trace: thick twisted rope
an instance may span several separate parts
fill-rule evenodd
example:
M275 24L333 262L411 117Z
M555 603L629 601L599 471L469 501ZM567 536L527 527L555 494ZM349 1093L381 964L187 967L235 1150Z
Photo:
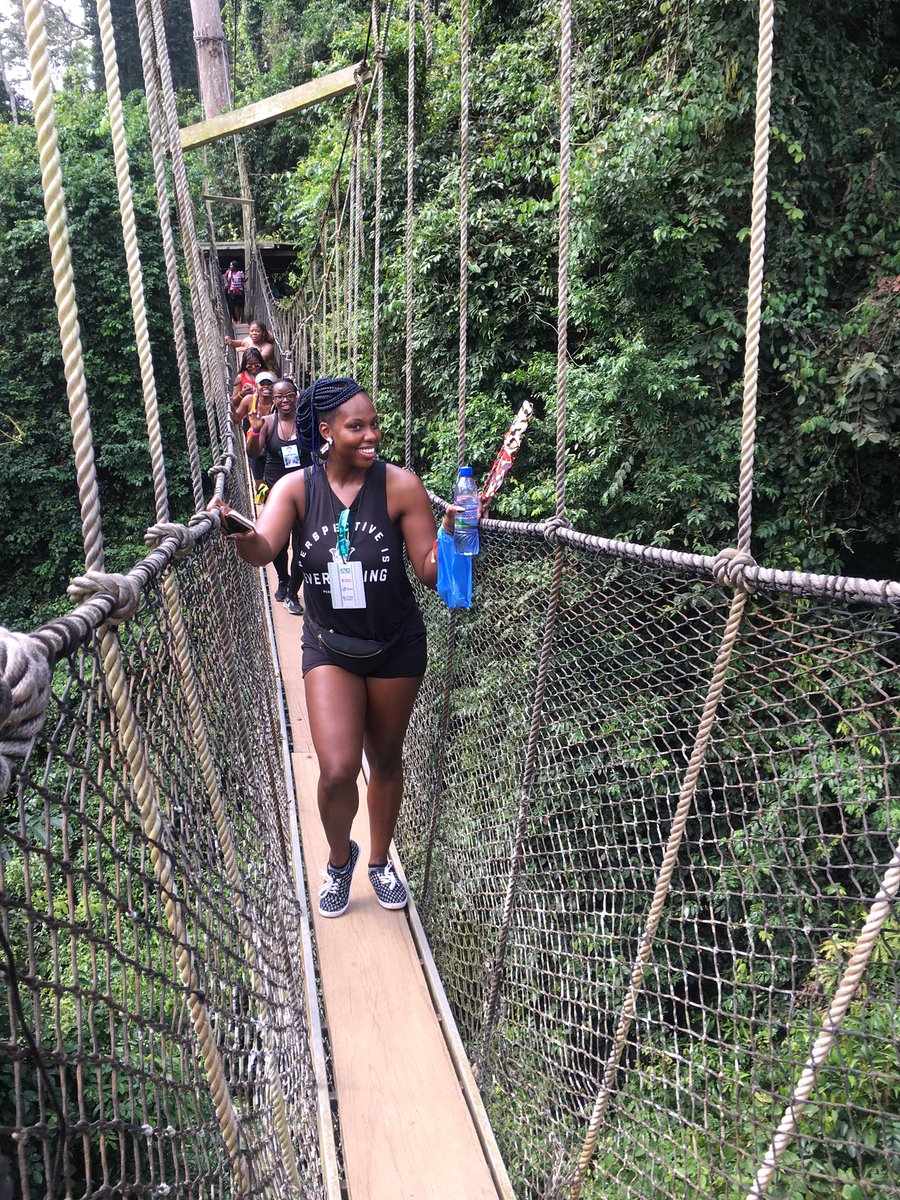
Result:
M26 0L23 8L27 50L34 96L34 115L51 259L73 443L86 568L103 570L104 560L100 507L84 370L84 365L65 202L53 104L53 97L44 13L42 0Z
M184 417L194 508L201 509L204 502L201 464L193 403L185 324L181 293L181 286L171 218L156 70L152 54L152 38L146 6L140 3L136 6L147 106L158 213L162 242L183 413Z
M749 552L751 547L753 483L758 381L758 371L765 243L774 14L774 0L761 0L760 6L751 217L750 250L743 391L737 546L740 551Z
M384 48L380 40L380 0L372 0L371 17L372 27L375 32L378 48L375 54L375 67L377 95L376 114L375 183L373 225L373 314L371 344L371 399L376 408L378 403L379 371L381 260L383 174L384 87L383 80Z
M748 594L743 582L747 568L752 564L750 553L760 311L765 247L765 196L768 154L768 119L771 89L773 0L762 0L759 17L759 55L757 71L757 116L754 155L750 270L748 288L748 349L745 362L741 449L738 549L721 554L715 565L720 582L737 584L703 707L700 723L681 788L661 866L635 959L613 1042L570 1189L569 1200L578 1200L596 1145L643 986L645 972L674 873L678 855L696 791L697 782L706 757Z
M117 716L120 740L127 759L144 831L150 846L150 857L156 873L167 923L175 940L174 952L210 1087L210 1091L231 1166L236 1194L241 1197L250 1195L250 1173L241 1150L240 1121L234 1106L204 995L204 990L195 965L196 956L191 946L181 901L177 899L172 861L165 847L167 835L152 773L149 766L139 723L130 699L130 685L125 671L122 651L115 633L108 627L101 638L100 646L107 687Z
M835 1042L843 1019L856 993L865 970L870 960L875 944L900 892L900 843L898 843L854 949L831 1004L823 1019L820 1031L751 1188L746 1200L757 1200L764 1195L775 1174L781 1156L797 1135L801 1115L816 1084L819 1070L826 1060Z
M536 758L543 716L544 700L557 623L566 553L564 544L557 543L531 711L527 746L520 790L520 798L497 948L495 953L483 1025L481 1049L477 1068L478 1078L486 1079L490 1049L499 1011L500 992L522 859L528 817L531 810ZM560 0L560 187L558 214L559 232L557 359L557 495L556 514L547 525L553 529L568 525L565 515L565 419L567 378L568 268L570 209L569 193L572 84L572 25L571 0Z
M231 824L219 786L218 773L212 752L184 615L176 579L169 573L163 581L165 598L172 625L176 662L190 717L192 741L215 825L225 871L238 912L239 925L251 976L253 991L260 998L267 997L267 977L261 972L251 918L247 910L247 897L235 847ZM272 1097L274 1124L287 1177L298 1196L302 1188L291 1136L284 1093L279 1072L267 1001L260 999L258 1017L266 1052L266 1069ZM233 706L243 727L239 732L241 745L250 745L249 732L246 728L231 637L224 640L229 682L233 696ZM225 628L226 614L220 575L214 572L213 590L220 628Z
M215 325L207 291L203 284L203 275L193 205L191 201L181 142L175 94L166 40L161 0L137 0L137 9L146 6L150 14L156 63L159 71L161 108L166 141L171 160L177 211L189 282L199 354L204 397L213 445L216 452L223 446L225 429L231 424L224 372L224 361L218 339L213 349L211 339Z
M468 235L469 213L469 69L470 50L469 0L460 0L460 189L459 212L459 333L458 356L458 419L457 464L460 468L465 462L466 406L467 392L468 300Z
M566 464L565 460L567 367L568 363L568 319L571 163L572 53L572 23L571 0L561 0L560 11L561 36L560 53L560 153L559 157L560 179L559 185L557 358L556 371L556 516L561 518L565 517L565 498Z
M5 794L10 784L14 767L25 759L42 725L50 696L51 668L45 648L32 637L0 627L0 799Z
M405 441L404 446L404 465L410 469L412 464L412 402L413 380L413 332L414 326L413 295L414 239L414 171L415 123L415 32L416 0L408 0L408 38L406 172L405 286L405 306L404 411Z
M117 181L133 315L139 355L153 471L157 522L167 522L168 504L156 389L149 341L124 128L115 44L109 0L97 0ZM245 909L245 893L226 809L220 791L197 681L177 580L170 572L163 579L164 598L173 633L176 663L190 718L192 737L220 845L226 874L239 910L239 922L256 995L265 996L266 980L260 973L250 920ZM275 1061L274 1044L266 1005L262 1004L259 1018L267 1050L266 1061L273 1101L275 1125L288 1178L298 1193L301 1185L291 1139L283 1090ZM134 614L141 595L135 587L127 601L114 610L113 620L122 620ZM84 581L76 580L70 588L70 595L77 591ZM229 660L234 659L230 639L226 641ZM119 576L116 583L120 589L130 581ZM217 595L220 591L218 577L214 585ZM240 146L236 144L236 151L241 161Z
M671 884L684 832L691 810L699 776L704 764L747 598L746 591L737 591L733 597L724 633L705 700L697 734L682 785L668 840L632 971L628 989L605 1068L601 1087L590 1119L587 1133L572 1181L569 1195L572 1200L579 1196L588 1166L595 1150L600 1128L613 1090L620 1061L635 1014L647 964Z
M149 444L157 522L168 519L168 497L156 385L149 335L126 140L110 0L96 0L105 77L108 108L132 313L138 355Z

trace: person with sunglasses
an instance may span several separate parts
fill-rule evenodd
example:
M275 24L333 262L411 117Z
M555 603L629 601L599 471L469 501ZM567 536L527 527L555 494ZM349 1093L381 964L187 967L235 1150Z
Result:
M404 553L420 583L433 588L437 580L435 524L429 497L417 475L377 458L382 434L375 408L365 390L350 377L320 379L300 397L297 424L303 446L314 455L313 465L280 480L272 489L255 531L234 537L238 554L253 566L268 563L295 526L300 528L299 558L302 565L306 608L302 641L302 665L311 733L319 765L318 804L330 851L317 908L322 917L339 917L349 906L352 875L361 851L349 835L358 806L357 779L364 749L369 765L367 800L370 834L369 880L379 904L388 910L406 907L408 896L391 863L389 849L403 796L402 752L404 737L427 663L425 626L406 571ZM442 521L448 533L453 529L453 509Z

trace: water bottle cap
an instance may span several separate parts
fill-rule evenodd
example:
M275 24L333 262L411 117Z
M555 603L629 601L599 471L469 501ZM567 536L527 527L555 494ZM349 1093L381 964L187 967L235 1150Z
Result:
M473 470L471 466L462 466L459 470L459 477L471 477L473 473Z

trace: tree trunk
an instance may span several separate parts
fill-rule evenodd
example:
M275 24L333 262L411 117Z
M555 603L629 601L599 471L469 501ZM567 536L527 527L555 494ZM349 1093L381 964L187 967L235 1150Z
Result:
M225 37L218 0L191 0L191 7L201 100L205 118L208 119L218 115L231 105L228 62Z
M17 99L14 87L10 82L6 71L5 62L2 52L2 47L0 47L0 76L8 98L12 122L14 125L18 125L18 120Z

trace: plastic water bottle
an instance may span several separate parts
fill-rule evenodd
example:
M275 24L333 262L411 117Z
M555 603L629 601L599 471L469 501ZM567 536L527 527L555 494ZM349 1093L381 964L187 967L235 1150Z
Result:
M461 507L455 516L454 547L456 554L467 556L475 556L479 551L479 532L478 525L479 503L479 493L473 478L471 466L464 466L460 468L454 492L454 503Z

